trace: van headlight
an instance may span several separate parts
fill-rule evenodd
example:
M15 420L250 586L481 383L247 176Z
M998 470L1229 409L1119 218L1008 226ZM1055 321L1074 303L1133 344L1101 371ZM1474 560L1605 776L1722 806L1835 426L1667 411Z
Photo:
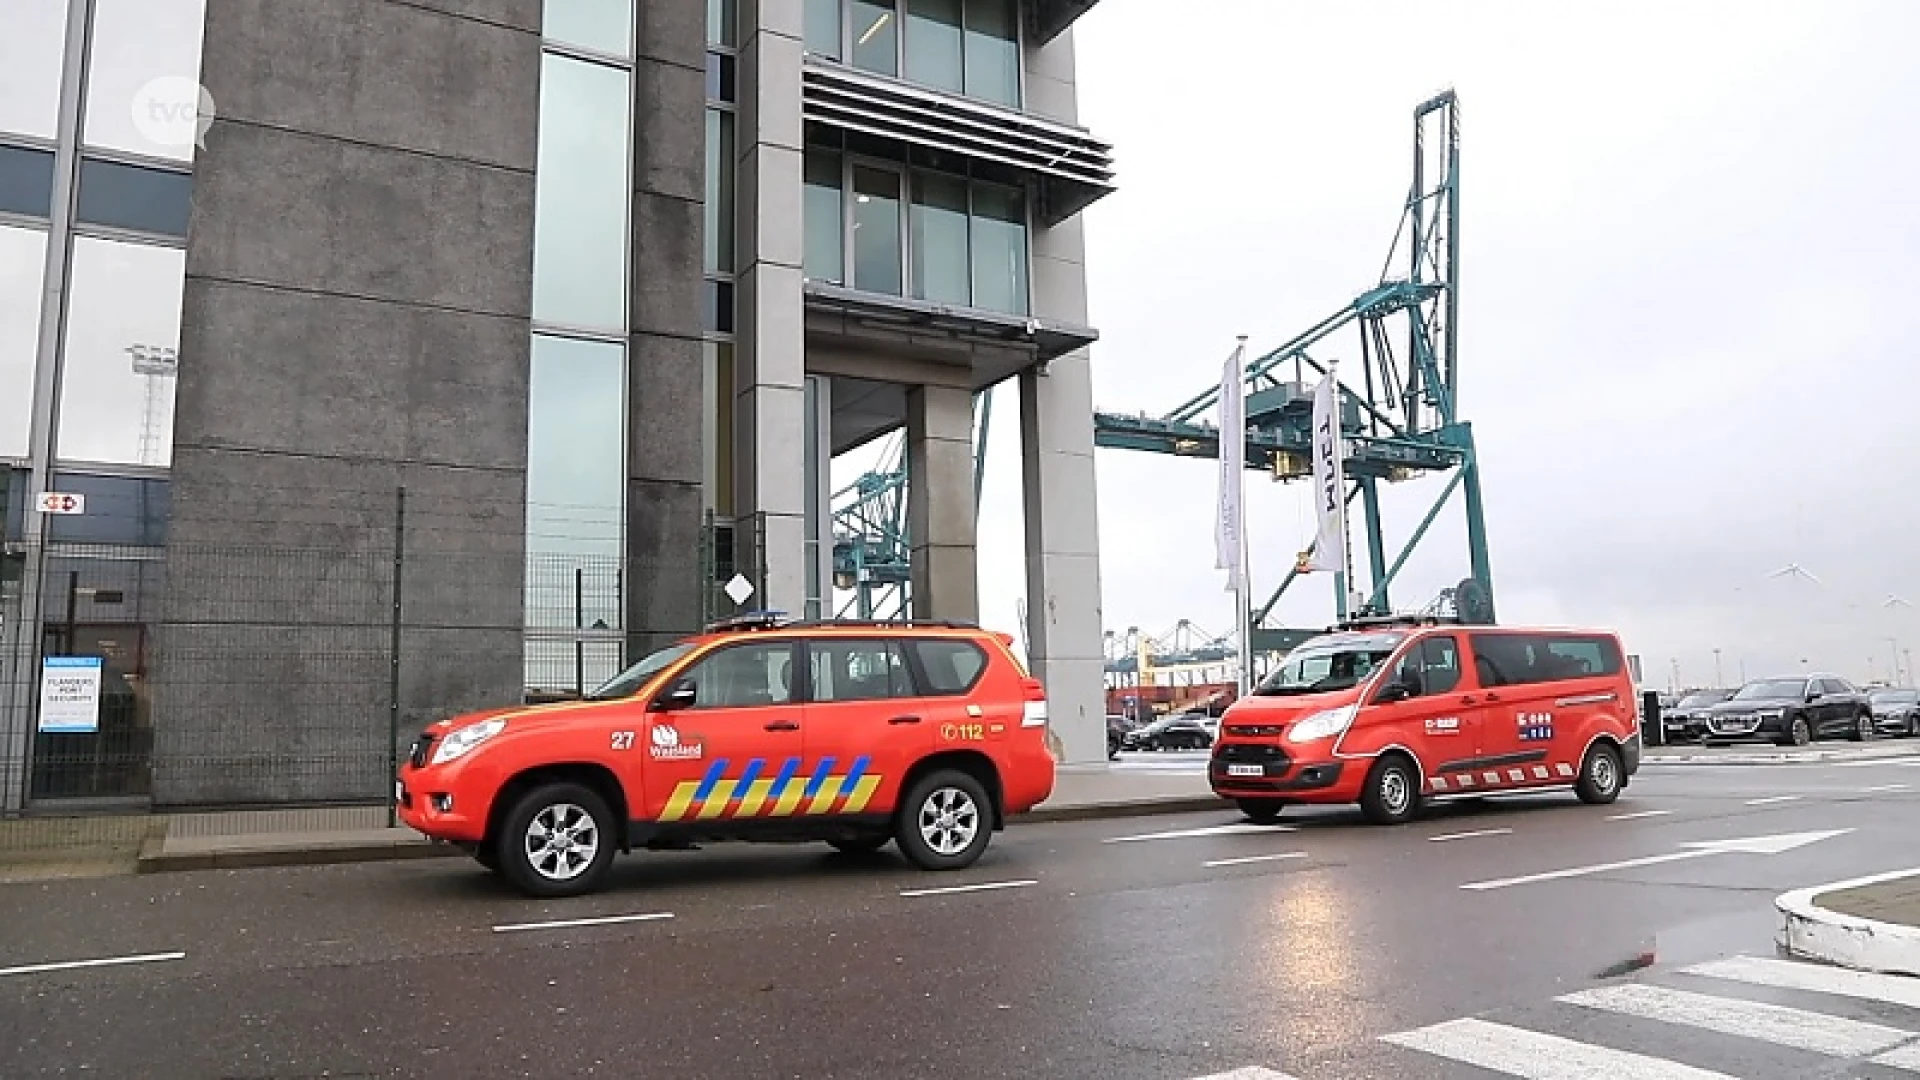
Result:
M1320 740L1341 734L1348 728L1356 712L1356 706L1350 705L1318 712L1293 725L1287 736L1289 742L1302 743Z
M497 718L469 725L455 730L436 745L430 764L437 765L452 761L470 752L484 742L500 733L506 725L506 720Z

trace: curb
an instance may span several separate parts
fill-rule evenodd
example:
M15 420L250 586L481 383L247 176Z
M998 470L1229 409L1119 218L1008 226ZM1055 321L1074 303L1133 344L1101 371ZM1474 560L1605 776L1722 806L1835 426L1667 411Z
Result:
M1847 968L1885 974L1920 975L1920 927L1905 926L1846 914L1820 906L1817 899L1822 895L1920 875L1920 868L1894 871L1791 891L1775 898L1781 920L1776 941L1790 955Z
M1920 745L1911 747L1890 748L1884 751L1792 751L1763 754L1691 753L1674 755L1650 753L1643 754L1642 766L1683 764L1737 767L1773 766L1791 764L1811 764L1891 760L1920 757Z
M309 866L451 857L466 854L458 845L415 839L368 842L330 842L321 838L307 844L218 851L164 852L165 835L155 834L146 838L136 864L136 872L143 874L228 869ZM1009 818L1008 826L1113 818L1162 815L1219 809L1230 806L1215 795L1176 796L1146 801L1093 803L1050 808L1043 806Z

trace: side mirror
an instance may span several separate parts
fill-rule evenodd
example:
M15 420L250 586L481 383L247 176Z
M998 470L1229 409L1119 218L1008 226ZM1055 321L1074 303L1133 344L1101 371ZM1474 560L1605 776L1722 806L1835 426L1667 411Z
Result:
M1824 695L1822 691L1816 689L1807 691L1805 701L1812 702L1820 700Z
M1410 680L1403 680L1386 684L1376 695L1375 701L1382 704L1403 701L1418 696L1421 688L1417 683Z
M683 680L655 701L655 711L669 711L691 707L697 700L697 685L691 680Z

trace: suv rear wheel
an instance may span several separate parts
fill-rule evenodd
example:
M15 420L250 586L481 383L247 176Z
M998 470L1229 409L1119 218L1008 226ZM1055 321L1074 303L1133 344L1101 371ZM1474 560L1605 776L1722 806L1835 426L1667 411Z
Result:
M965 868L977 860L989 843L992 819L991 802L982 784L974 776L958 770L946 769L929 773L910 788L895 814L895 839L900 852L913 864L924 870L953 870Z
M545 783L526 792L508 813L494 842L498 869L521 891L537 897L568 897L593 891L603 880L615 852L614 818L604 799L592 789L574 782Z

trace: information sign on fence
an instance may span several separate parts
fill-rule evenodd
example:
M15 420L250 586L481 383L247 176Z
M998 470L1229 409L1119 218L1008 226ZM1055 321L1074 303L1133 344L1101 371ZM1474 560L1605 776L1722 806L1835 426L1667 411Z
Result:
M38 730L49 733L89 733L98 731L103 664L103 658L48 656L43 659L43 675L41 687Z

